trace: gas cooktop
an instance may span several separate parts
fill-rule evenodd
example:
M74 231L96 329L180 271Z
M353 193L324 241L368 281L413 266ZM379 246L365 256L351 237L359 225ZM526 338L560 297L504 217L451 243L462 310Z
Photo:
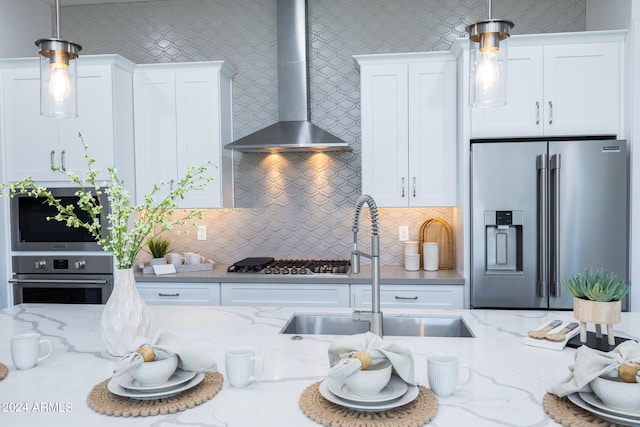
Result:
M309 260L305 259L295 260L284 259L276 260L270 257L254 257L241 260L228 267L227 272L232 273L266 274L295 275L321 275L344 276L348 275L350 268L350 260Z

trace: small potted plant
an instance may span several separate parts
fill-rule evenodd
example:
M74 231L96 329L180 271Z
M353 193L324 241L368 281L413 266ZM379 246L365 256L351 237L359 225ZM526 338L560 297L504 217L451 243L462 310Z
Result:
M159 236L155 236L147 239L147 244L150 252L153 258L150 261L150 265L167 264L166 256L170 249L170 244L171 242L167 239Z
M607 325L608 345L615 345L615 338L613 332L613 324L619 323L621 315L621 301L629 291L630 285L626 282L618 280L616 275L603 269L588 269L583 272L575 275L562 283L565 287L574 297L574 317L580 321L580 341L585 344L587 340L586 322L594 323L596 327L596 337L602 338L601 324Z

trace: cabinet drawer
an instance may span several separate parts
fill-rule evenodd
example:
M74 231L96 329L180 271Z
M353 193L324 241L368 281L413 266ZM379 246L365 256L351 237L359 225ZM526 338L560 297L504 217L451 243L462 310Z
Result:
M213 284L208 283L204 284L186 284L182 283L178 284L170 283L138 283L137 286L139 292L147 304L152 305L220 305L220 284L217 283Z
M420 308L463 309L463 285L381 285L380 304L382 308ZM355 308L360 309L371 309L371 286L367 285L351 285L352 300L355 302Z
M221 288L221 301L222 305L236 306L240 305L249 306L286 306L309 307L349 307L349 286L345 284L326 285L322 284L262 284L250 283L246 284L234 283L225 283Z

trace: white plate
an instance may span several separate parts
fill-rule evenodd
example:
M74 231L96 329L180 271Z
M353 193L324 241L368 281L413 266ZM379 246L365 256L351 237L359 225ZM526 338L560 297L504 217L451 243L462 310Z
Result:
M608 406L603 402L593 393L583 392L579 392L579 396L587 403L595 407L618 416L626 417L640 421L640 410L628 410L613 408Z
M323 381L319 387L319 391L322 396L329 401L335 404L349 408L365 412L373 412L384 411L408 404L414 400L419 395L419 388L416 386L408 386L408 389L406 393L397 399L383 403L378 403L356 402L338 397L331 392L326 381Z
M164 391L175 387L192 379L197 373L193 371L185 371L181 369L177 369L175 373L163 384L151 386L144 386L138 383L139 382L128 375L123 375L116 377L118 380L118 385L125 389L135 391L155 392Z
M139 400L152 400L170 397L176 395L197 385L204 379L205 373L198 373L197 375L187 382L168 390L152 392L136 391L128 390L121 387L115 378L111 379L108 384L108 390L112 393L120 396L127 397Z
M338 397L360 403L364 402L371 403L375 403L386 402L400 397L407 392L407 384L402 380L394 375L391 378L389 382L377 395L371 396L361 396L353 393L345 384L338 381L329 380L327 381L329 390Z
M573 393L567 396L570 401L579 407L583 409L596 415L606 421L626 426L635 427L640 427L640 420L634 419L618 416L608 412L602 411L590 405L583 400L579 395L579 393Z

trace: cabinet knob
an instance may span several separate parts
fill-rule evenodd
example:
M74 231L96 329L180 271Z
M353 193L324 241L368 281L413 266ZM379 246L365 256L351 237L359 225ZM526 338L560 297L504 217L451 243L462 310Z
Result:
M403 199L405 196L405 179L406 178L402 177L401 182L401 195Z
M66 154L65 150L62 150L61 155L61 167L62 171L66 171L66 164L65 157L66 159Z
M536 101L536 125L539 125L540 121L540 102L538 101Z
M53 172L55 169L55 150L51 150L50 157L50 167Z
M548 102L549 108L549 122L547 123L552 124L553 122L553 106L552 101L550 101Z

